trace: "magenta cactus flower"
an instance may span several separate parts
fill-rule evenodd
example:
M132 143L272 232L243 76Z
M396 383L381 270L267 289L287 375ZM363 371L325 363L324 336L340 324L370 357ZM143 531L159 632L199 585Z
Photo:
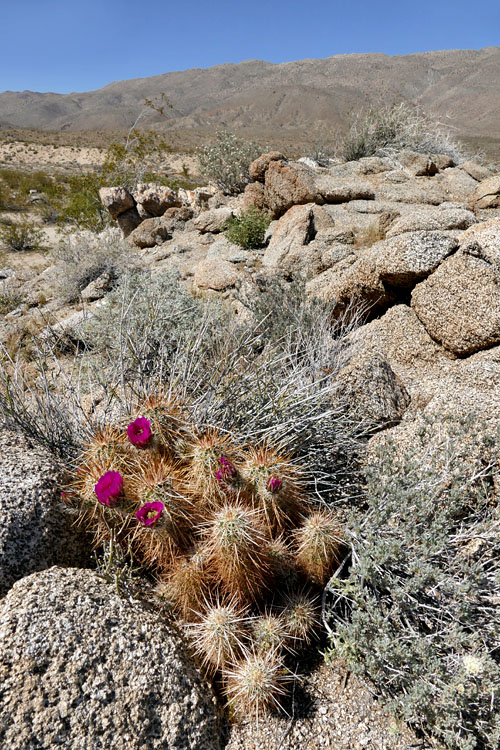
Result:
M151 437L151 423L146 417L139 417L127 426L127 434L130 441L133 445L140 447L145 446Z
M152 502L147 502L136 511L136 517L139 522L145 526L151 527L159 520L165 507L163 503L159 501L154 501Z
M232 463L225 457L221 456L219 460L220 466L216 474L216 479L221 483L229 481L235 477L237 473L236 469Z
M115 471L109 471L102 475L94 487L94 489L98 500L101 504L112 507L117 504L123 491L123 479L120 473Z
M267 490L273 493L278 493L282 486L282 481L280 477L274 476L270 476L267 481L266 486Z

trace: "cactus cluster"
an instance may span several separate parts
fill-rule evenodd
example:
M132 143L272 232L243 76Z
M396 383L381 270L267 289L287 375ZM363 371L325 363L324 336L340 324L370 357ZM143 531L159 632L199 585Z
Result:
M187 631L195 656L207 674L218 677L233 713L259 716L264 710L279 707L292 677L286 660L310 642L320 625L320 591L339 561L342 542L339 524L331 511L321 506L308 494L304 471L288 454L268 444L243 445L236 434L210 429L202 432L191 425L177 401L161 392L142 401L120 426L101 429L83 449L72 479L64 494L67 502L78 510L80 520L94 535L96 545L112 537L132 551L137 560L150 569L157 580L157 594L168 603Z

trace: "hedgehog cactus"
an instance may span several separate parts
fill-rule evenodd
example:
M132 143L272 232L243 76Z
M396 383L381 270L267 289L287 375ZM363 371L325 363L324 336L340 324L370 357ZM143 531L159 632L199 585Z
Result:
M307 491L306 472L279 448L266 444L244 445L237 435L212 428L201 433L190 424L178 402L163 390L137 405L121 427L103 427L83 449L73 480L64 493L65 501L79 511L80 520L95 536L96 544L112 537L133 553L137 561L151 569L158 579L157 593L188 628L194 654L206 671L221 676L227 698L236 714L245 712L259 715L264 709L278 707L291 677L286 668L286 653L298 651L301 643L309 643L320 622L318 601L321 588L341 558L340 528L332 512L320 509Z

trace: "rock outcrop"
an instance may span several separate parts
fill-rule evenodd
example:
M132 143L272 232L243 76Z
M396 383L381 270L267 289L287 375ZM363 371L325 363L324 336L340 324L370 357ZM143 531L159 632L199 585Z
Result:
M95 750L99 748L169 750L217 750L219 743L213 697L208 685L203 683L185 653L180 638L161 617L145 610L140 604L117 594L114 586L88 570L64 569L55 567L20 580L0 604L0 746L12 750L67 748L71 750Z
M67 510L61 501L61 488L63 484L63 476L61 468L48 451L30 442L20 433L5 428L0 431L0 597L5 595L14 582L22 577L56 564L65 565L85 565L89 559L89 539L74 526L74 518Z

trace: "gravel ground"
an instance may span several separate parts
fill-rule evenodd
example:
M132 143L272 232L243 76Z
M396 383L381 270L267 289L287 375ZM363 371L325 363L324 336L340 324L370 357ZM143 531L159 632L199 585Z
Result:
M317 750L322 747L334 750L361 750L365 748L372 750L423 750L430 747L437 748L416 737L405 725L396 721L387 710L381 700L377 700L364 682L349 674L340 663L331 667L323 663L320 667L305 678L301 686L296 690L290 717L267 717L257 722L253 720L232 726L226 750Z

